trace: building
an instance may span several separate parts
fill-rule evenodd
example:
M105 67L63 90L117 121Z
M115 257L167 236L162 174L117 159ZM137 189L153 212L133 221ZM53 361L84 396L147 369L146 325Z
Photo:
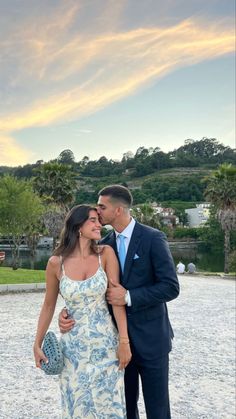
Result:
M162 224L166 226L171 227L175 226L179 224L179 216L178 218L175 214L174 215L175 211L174 209L169 207L167 208L163 207L155 202L154 201L151 205L154 211L155 215L158 215Z
M193 227L199 227L204 226L207 221L208 221L210 213L210 203L201 203L196 205L196 208L185 209L185 213L187 214L188 220L188 224L190 228Z

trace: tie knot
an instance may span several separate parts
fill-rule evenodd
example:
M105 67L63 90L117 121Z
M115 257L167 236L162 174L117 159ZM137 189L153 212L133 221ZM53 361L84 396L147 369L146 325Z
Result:
M125 237L124 235L120 234L119 233L119 237L121 241L124 241Z

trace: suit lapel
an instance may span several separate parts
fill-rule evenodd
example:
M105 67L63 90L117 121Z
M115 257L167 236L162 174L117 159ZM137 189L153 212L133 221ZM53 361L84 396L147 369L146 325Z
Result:
M120 271L120 279L123 286L124 284L128 282L130 270L132 266L133 260L134 257L139 245L140 241L141 241L142 233L139 222L136 222L133 231L130 241L126 257L124 268L124 274L121 273L121 268ZM106 244L111 246L115 252L116 255L119 263L118 249L117 251L117 249L116 236L114 231L113 231L101 241L101 244Z
M139 223L136 222L130 241L126 257L124 268L123 281L121 282L126 283L128 282L129 274L130 270L132 266L134 256L139 245L141 238L141 231Z

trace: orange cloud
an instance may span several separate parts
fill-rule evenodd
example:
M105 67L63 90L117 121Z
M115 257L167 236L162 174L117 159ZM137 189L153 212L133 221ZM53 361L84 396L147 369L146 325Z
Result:
M87 41L82 47L80 43L75 51L75 40L61 50L60 65L57 74L57 68L48 78L48 85L54 79L58 80L59 74L64 78L79 71L90 62L94 67L94 71L90 78L78 77L78 86L72 86L70 81L68 88L58 86L58 94L44 94L33 102L30 107L14 113L0 120L0 130L11 132L34 126L44 126L63 121L77 118L97 111L115 101L134 93L145 86L179 67L188 66L202 61L211 59L234 51L234 36L233 31L223 31L217 27L203 27L189 20L171 28L161 29L140 29L123 33L114 34ZM72 50L77 59L72 60L68 59L72 56Z
M24 86L30 90L31 85L30 101L19 96L19 100L14 96L14 110L9 111L10 107L6 108L5 113L0 116L0 130L6 137L2 136L1 155L5 147L9 150L3 159L11 154L14 161L19 155L17 145L9 135L24 128L46 126L80 118L97 111L116 101L135 93L180 67L190 66L205 60L210 60L234 51L235 45L234 30L227 27L227 22L214 24L189 19L171 27L161 27L141 28L122 32L117 30L105 32L101 35L75 31L71 34L68 30L76 18L79 8L78 4L67 11L63 8L56 14L52 23L48 19L43 27L39 25L30 25L21 32L19 27L9 40L0 42L4 52L5 62L16 53L18 65L18 71L15 80L11 80L12 86L20 87L24 92ZM112 2L114 7L113 16L114 29L122 6L114 6L117 2ZM111 8L103 18L107 23L112 13ZM27 152L23 151L21 162L27 158ZM9 145L3 138L10 138Z
M18 145L14 139L9 136L3 135L0 134L0 164L2 165L11 166L15 166L25 164L29 161L30 158L32 158L33 153L25 149Z

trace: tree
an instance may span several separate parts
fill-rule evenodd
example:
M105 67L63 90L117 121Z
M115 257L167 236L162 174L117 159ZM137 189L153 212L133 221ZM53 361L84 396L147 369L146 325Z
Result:
M229 259L229 263L230 271L235 273L236 275L236 250L234 250L230 255Z
M50 205L48 209L45 212L43 216L43 222L46 229L51 238L52 236L53 238L53 248L57 247L56 246L57 240L58 239L63 226L63 223L66 215L64 210L60 207L54 205Z
M205 195L208 200L216 207L216 212L221 225L221 227L224 233L224 254L225 258L224 267L224 272L227 273L229 272L229 265L230 243L230 235L232 231L236 229L236 167L229 164L222 164L218 169L212 173L212 175L207 178L207 186L205 191Z
M74 162L75 164L75 159L74 155L72 151L68 149L66 149L61 152L57 159L58 162L62 164L68 164L73 166Z
M76 185L75 174L69 165L65 165L57 162L50 162L46 163L35 170L36 175L34 179L34 185L35 189L44 200L48 203L53 203L63 208L66 212L69 208L69 206L75 201Z
M80 161L81 167L85 167L88 163L89 161L89 157L88 156L84 156L81 161L81 163Z
M132 211L132 215L140 222L155 228L160 228L160 221L158 216L155 212L153 208L150 204L145 203L133 208Z
M0 233L6 237L10 244L12 252L12 265L13 269L17 269L19 266L19 259L20 245L25 241L26 237L31 235L33 231L37 231L37 227L40 221L44 209L41 201L38 195L34 192L31 184L29 181L21 180L9 175L5 175L1 180L0 189Z
M214 138L209 138L203 137L201 140L195 141L191 139L185 140L184 145L180 147L176 150L170 152L169 156L172 160L174 166L184 167L188 167L199 166L203 164L219 164L226 161L232 163L236 161L236 155L235 150L229 148L220 143Z

